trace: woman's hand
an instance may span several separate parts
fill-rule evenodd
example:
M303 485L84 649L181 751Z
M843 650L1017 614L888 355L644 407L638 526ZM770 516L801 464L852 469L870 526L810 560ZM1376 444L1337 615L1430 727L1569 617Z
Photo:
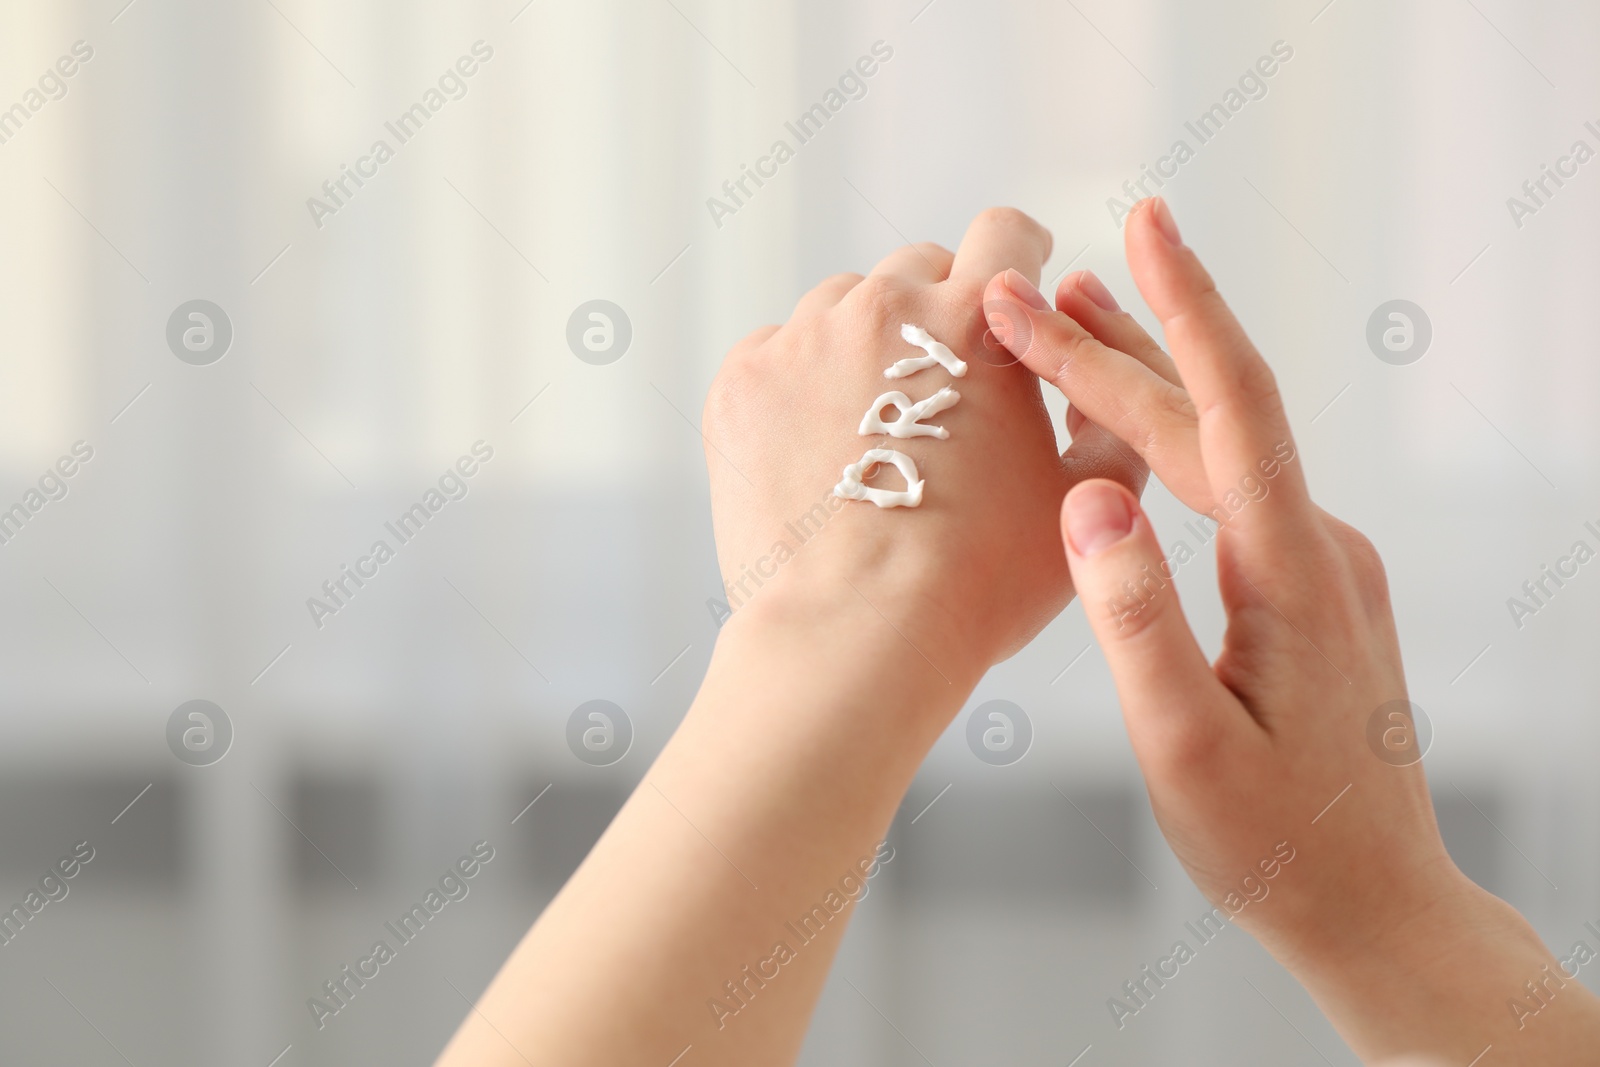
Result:
M1055 312L1013 273L993 279L987 302L1027 308L1026 320L1006 336L1016 357L1070 397L1073 427L1103 426L1137 451L1177 497L1215 521L1218 578L1228 622L1222 653L1209 664L1184 619L1172 578L1186 550L1166 554L1134 497L1112 482L1082 483L1064 501L1062 527L1072 577L1115 678L1132 742L1162 831L1201 890L1299 975L1357 1051L1367 1057L1412 1052L1446 1054L1466 1065L1492 1044L1499 1062L1566 1064L1600 1046L1597 1002L1572 979L1549 987L1548 1006L1520 1018L1513 1007L1557 965L1519 915L1462 876L1442 846L1416 744L1374 748L1371 739L1408 723L1404 674L1382 563L1367 539L1313 505L1274 379L1160 201L1146 201L1127 219L1127 256L1136 283L1165 330L1175 364L1089 274L1065 279Z
M1146 475L1141 460L1097 430L1082 435L1062 457L1035 378L987 335L980 299L984 284L998 269L1011 268L1035 282L1052 245L1048 232L1020 211L994 208L976 217L955 254L931 243L902 247L865 275L834 275L802 298L786 325L759 329L732 350L709 393L703 422L719 559L735 618L754 607L766 617L854 615L867 604L910 641L946 680L971 685L988 666L1019 649L1061 610L1072 594L1054 523L1059 504L1069 486L1087 477L1109 477L1137 491ZM831 495L844 467L877 447L910 455L927 486L920 507L889 509ZM946 386L961 394L958 404L925 420L949 431L948 439L857 434L878 396L895 389L920 402ZM938 366L890 381L883 372L899 359L924 355L900 336L903 323L923 327L968 365L961 378ZM901 475L884 466L869 484L902 489Z
M779 1064L793 1061L853 908L894 851L884 835L921 761L989 665L1026 641L1067 602L1071 590L1054 525L1060 499L1074 480L1099 475L1141 487L1145 472L1137 457L1096 430L1059 456L1036 378L1000 348L986 348L980 294L994 271L1012 266L1035 281L1051 244L1047 232L1017 211L980 214L956 254L925 244L894 252L868 276L838 275L804 297L788 325L761 330L734 350L710 392L704 423L718 548L732 607L694 704L615 821L506 963L439 1062L450 1067L607 1067L620 1063ZM885 444L913 457L926 484L921 507L889 510L830 496L844 466ZM957 405L927 420L950 430L949 439L862 437L856 432L877 396L896 389L920 401L950 385L963 394ZM903 323L924 327L968 363L964 377L935 368L890 381L882 373L897 360L924 354L900 338Z

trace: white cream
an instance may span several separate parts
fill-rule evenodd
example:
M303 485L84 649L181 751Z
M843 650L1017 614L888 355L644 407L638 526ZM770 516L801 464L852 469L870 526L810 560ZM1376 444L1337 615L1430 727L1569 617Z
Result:
M860 461L846 466L841 480L833 490L835 496L845 499L869 501L881 508L921 506L924 484L911 457L896 450L879 448L866 451ZM941 426L924 424L921 420L953 407L961 398L951 387L943 387L930 398L913 403L904 392L892 391L881 394L864 417L858 431L863 437L883 433L901 439L927 436L946 440L950 433ZM936 366L942 367L954 377L964 377L968 367L947 346L936 340L924 328L904 323L900 329L903 340L924 350L926 355L901 359L884 371L884 377L890 379L904 378ZM905 479L906 489L897 491L867 486L862 481L868 470L882 463L892 464ZM895 420L886 423L882 417L884 409L892 405L896 410Z
M865 436L884 434L901 439L925 436L946 439L951 435L941 426L923 424L921 420L953 407L960 399L960 394L947 386L926 399L913 403L905 393L897 391L886 392L878 397L860 424L858 434ZM885 423L882 418L883 409L891 405L896 408L897 416L892 422Z
M871 449L864 453L860 461L846 466L843 471L843 477L834 490L834 495L844 499L863 500L876 504L880 508L920 506L925 482L919 477L915 463L909 455L890 449ZM880 463L893 464L906 481L905 491L887 490L864 485L862 480L867 470Z
M936 340L923 328L910 324L902 324L901 335L906 342L924 349L927 355L902 359L884 371L884 377L890 379L905 378L922 370L941 365L954 377L963 377L967 371L967 364L958 358L947 346Z

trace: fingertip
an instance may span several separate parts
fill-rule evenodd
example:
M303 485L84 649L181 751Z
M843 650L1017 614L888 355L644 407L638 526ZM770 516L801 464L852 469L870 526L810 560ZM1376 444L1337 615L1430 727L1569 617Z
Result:
M1165 321L1186 307L1194 295L1215 288L1211 277L1195 252L1182 242L1168 206L1160 197L1138 202L1125 227L1125 252L1131 275L1145 301L1160 320Z
M1128 216L1124 229L1126 257L1137 284L1149 268L1172 260L1173 253L1185 248L1178 233L1170 208L1163 199L1153 197L1138 202Z
M1006 294L1036 311L1047 312L1052 310L1051 306L1032 282L1015 269L1007 269L998 276L1002 289Z
M1104 312L1116 313L1122 310L1117 300L1104 283L1093 271L1083 270L1069 273L1057 289L1057 309L1071 316L1071 311L1066 305L1076 302L1079 296Z
M1187 671L1202 661L1191 653L1169 656L1159 653L1161 647L1173 652L1184 641L1194 645L1176 602L1176 591L1154 531L1131 491L1116 482L1097 477L1074 486L1063 502L1061 521L1067 559L1076 591L1125 695L1161 682L1149 673L1151 655L1161 662L1157 673L1168 678L1182 663ZM1134 639L1153 633L1154 643Z
M1138 202L1129 214L1124 227L1125 257L1134 282L1147 302L1155 309L1152 297L1159 286L1159 279L1168 273L1164 265L1173 249L1161 234L1154 217L1155 200L1151 198Z
M1170 207L1163 197L1155 197L1149 210L1152 221L1165 240L1174 248L1183 248L1183 241Z
M1082 558L1091 558L1121 542L1132 534L1140 511L1137 500L1125 486L1108 479L1089 479L1074 486L1063 501L1061 520L1064 539L1071 553Z
M1007 269L994 276L985 288L982 305L987 332L1017 360L1026 363L1038 331L1035 324L1035 315L1053 315L1055 310L1029 279L1015 269Z
M1086 271L1070 271L1058 284L1055 295L1056 308L1066 314L1071 314L1067 307L1082 294L1082 278Z
M1047 229L1037 221L1018 209L1007 207L993 207L980 212L969 226L956 252L949 274L949 280L964 286L976 286L1004 267L1015 267L1028 277L1037 278L1044 263L1051 253L1053 241Z
M986 320L993 329L996 314L1002 319L1002 325L1010 325L1013 318L1027 319L1028 302L1023 294L1015 291L1011 276L1016 274L1024 286L1028 286L1027 279L1020 276L1014 269L1009 268L996 273L984 288L981 298ZM1001 331L993 330L1004 345L1009 341L1009 336L999 336Z
M1166 246L1173 249L1185 247L1171 208L1163 197L1155 196L1138 201L1131 210L1126 221L1126 232L1130 240L1137 233L1146 233L1159 237Z

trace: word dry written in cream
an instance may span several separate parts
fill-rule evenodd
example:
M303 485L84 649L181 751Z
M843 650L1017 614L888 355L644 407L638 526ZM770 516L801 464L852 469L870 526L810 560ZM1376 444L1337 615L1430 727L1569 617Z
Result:
M846 499L869 501L881 508L920 506L925 484L912 457L893 449L876 448L867 451L858 462L845 466L841 480L834 490L834 495ZM941 426L925 424L921 420L953 407L961 395L947 385L928 398L914 402L904 392L894 391L881 394L863 418L857 433L865 437L882 433L900 439L928 436L946 440L950 433ZM904 378L936 366L942 367L954 377L963 377L968 366L945 345L935 339L923 328L910 324L902 324L901 335L906 342L923 349L926 355L901 359L884 371L884 378ZM863 480L869 470L882 463L894 465L906 482L906 489L898 491L866 486ZM883 421L883 411L892 405L898 413L892 422Z

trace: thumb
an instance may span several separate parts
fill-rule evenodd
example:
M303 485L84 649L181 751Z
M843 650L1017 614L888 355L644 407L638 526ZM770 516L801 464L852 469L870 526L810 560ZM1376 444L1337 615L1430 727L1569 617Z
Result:
M1073 582L1097 640L1109 664L1123 707L1131 738L1142 759L1152 745L1167 746L1212 732L1215 724L1233 718L1218 711L1235 702L1213 672L1182 614L1171 572L1164 561L1150 523L1134 497L1121 485L1100 479L1079 483L1067 495L1062 508L1062 531Z

